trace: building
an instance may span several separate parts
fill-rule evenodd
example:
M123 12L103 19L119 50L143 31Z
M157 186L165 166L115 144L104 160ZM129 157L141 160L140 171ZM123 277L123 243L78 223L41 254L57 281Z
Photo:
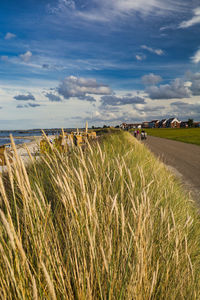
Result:
M182 128L188 128L188 122L186 121L181 121L180 126Z
M165 127L168 128L180 128L181 121L180 121L176 118L170 118L166 120Z
M142 128L149 128L149 123L151 122L143 122L142 124Z
M194 123L194 127L198 128L197 127L199 128L200 126L200 122L194 122L193 125Z
M166 123L167 119L161 119L163 120L159 121L158 126L158 128L165 128L166 127Z
M152 120L150 123L152 124L152 128L158 128L159 124L159 120Z
M128 123L123 123L120 125L120 129L121 128L125 130L139 128L141 128L141 125L143 124L139 123L134 123L126 124Z

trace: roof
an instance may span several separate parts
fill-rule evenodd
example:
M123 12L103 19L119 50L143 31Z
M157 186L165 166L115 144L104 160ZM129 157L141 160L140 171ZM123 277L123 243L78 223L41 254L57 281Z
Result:
M176 118L169 118L167 121L168 123L171 122L169 123L178 122L180 123L182 121L180 121Z
M165 123L167 120L168 119L163 119L159 122L161 123Z

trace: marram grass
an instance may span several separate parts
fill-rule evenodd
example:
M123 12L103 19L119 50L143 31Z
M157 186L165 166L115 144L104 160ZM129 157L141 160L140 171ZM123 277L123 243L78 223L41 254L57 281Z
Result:
M142 299L200 299L200 220L197 212L189 198L166 168L141 144L128 133L117 133L103 137L101 142L87 147L84 151L75 148L67 155L57 153L45 156L38 162L32 156L32 165L25 168L20 158L16 158L14 165L8 165L8 174L0 178L0 299L7 299Z

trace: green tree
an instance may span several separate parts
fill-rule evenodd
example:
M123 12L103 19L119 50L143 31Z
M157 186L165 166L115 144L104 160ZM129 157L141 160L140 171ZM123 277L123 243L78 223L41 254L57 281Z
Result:
M188 127L193 127L194 124L193 119L188 119Z

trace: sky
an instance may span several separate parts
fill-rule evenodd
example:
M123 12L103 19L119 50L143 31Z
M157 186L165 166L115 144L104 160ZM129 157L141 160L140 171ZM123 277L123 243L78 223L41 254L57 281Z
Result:
M176 117L184 121L190 118L200 122L200 4L198 0L77 0L1 0L0 7L0 129L27 129L36 128L83 127L87 119L89 126L117 125L123 122L132 123L172 117Z

